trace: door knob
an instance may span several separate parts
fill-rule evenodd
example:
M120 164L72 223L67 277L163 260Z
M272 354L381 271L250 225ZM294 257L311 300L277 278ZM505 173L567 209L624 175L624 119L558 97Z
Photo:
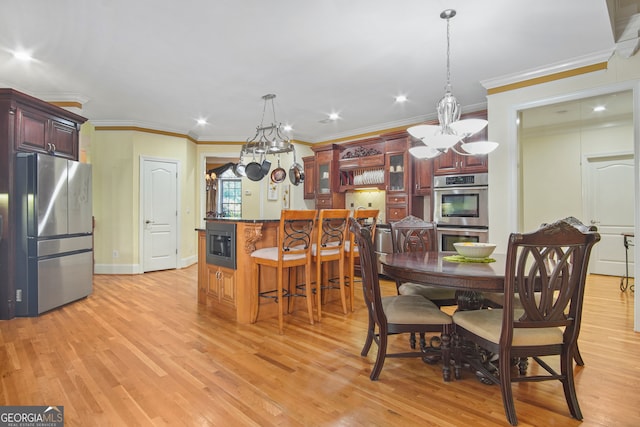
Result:
M154 223L154 221L150 220L146 220L145 223L146 224Z

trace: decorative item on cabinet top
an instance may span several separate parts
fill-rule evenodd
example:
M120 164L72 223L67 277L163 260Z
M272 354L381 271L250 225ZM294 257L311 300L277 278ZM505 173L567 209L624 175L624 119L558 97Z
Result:
M376 145L366 147L360 146L348 149L343 153L339 161L339 170L346 170L362 168L366 168L383 167L385 162L384 151Z

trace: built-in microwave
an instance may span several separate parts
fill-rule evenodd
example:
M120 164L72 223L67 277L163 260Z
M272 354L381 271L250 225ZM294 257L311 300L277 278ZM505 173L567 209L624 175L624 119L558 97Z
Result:
M206 227L206 263L229 268L236 269L236 224L213 221L208 221Z

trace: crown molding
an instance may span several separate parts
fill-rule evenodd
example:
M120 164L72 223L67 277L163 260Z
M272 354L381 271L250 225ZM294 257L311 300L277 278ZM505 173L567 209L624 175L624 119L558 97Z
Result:
M482 85L490 93L501 92L498 88L509 86L517 85L524 82L533 81L544 78L551 75L557 75L570 72L573 70L583 69L587 72L599 64L606 63L611 57L615 51L615 45L609 49L578 57L549 65L516 73L479 81ZM597 69L602 69L602 67L597 67Z

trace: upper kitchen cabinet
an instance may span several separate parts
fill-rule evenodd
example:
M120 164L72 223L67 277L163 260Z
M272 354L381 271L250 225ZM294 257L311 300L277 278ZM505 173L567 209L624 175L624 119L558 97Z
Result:
M474 156L460 155L449 149L447 152L440 155L433 160L434 175L468 174L488 172L488 155ZM488 135L488 128L486 127L481 131L464 141L468 142L486 140ZM472 113L462 116L461 119L480 118L486 120L487 116L486 112ZM458 146L455 147L460 151L464 151Z
M303 188L304 194L303 192L304 199L315 199L317 180L316 180L315 157L313 156L302 157L303 162L304 174Z
M340 154L339 166L340 180L339 190L342 192L355 189L364 188L372 188L385 189L385 151L384 142L377 138L363 140L357 141L357 145L351 144L344 144L347 146Z
M15 151L41 152L74 160L78 160L78 149L79 143L78 134L80 126L86 119L60 108L40 100L35 99L11 90L2 90L0 96L8 96L12 95L9 109L9 113L14 119L15 132L13 143Z
M423 196L431 194L433 170L433 159L414 159L413 172L414 185L413 194L417 196Z
M316 204L316 209L332 209L345 207L345 193L338 193L339 187L339 174L338 167L340 151L340 147L335 144L328 144L311 148L315 153L315 176L317 185L315 198Z
M386 220L390 222L399 220L407 216L411 213L411 203L412 201L409 189L409 179L412 169L408 159L409 135L405 132L396 134L385 135L386 147L386 151L385 158L386 168L385 172L386 176Z

